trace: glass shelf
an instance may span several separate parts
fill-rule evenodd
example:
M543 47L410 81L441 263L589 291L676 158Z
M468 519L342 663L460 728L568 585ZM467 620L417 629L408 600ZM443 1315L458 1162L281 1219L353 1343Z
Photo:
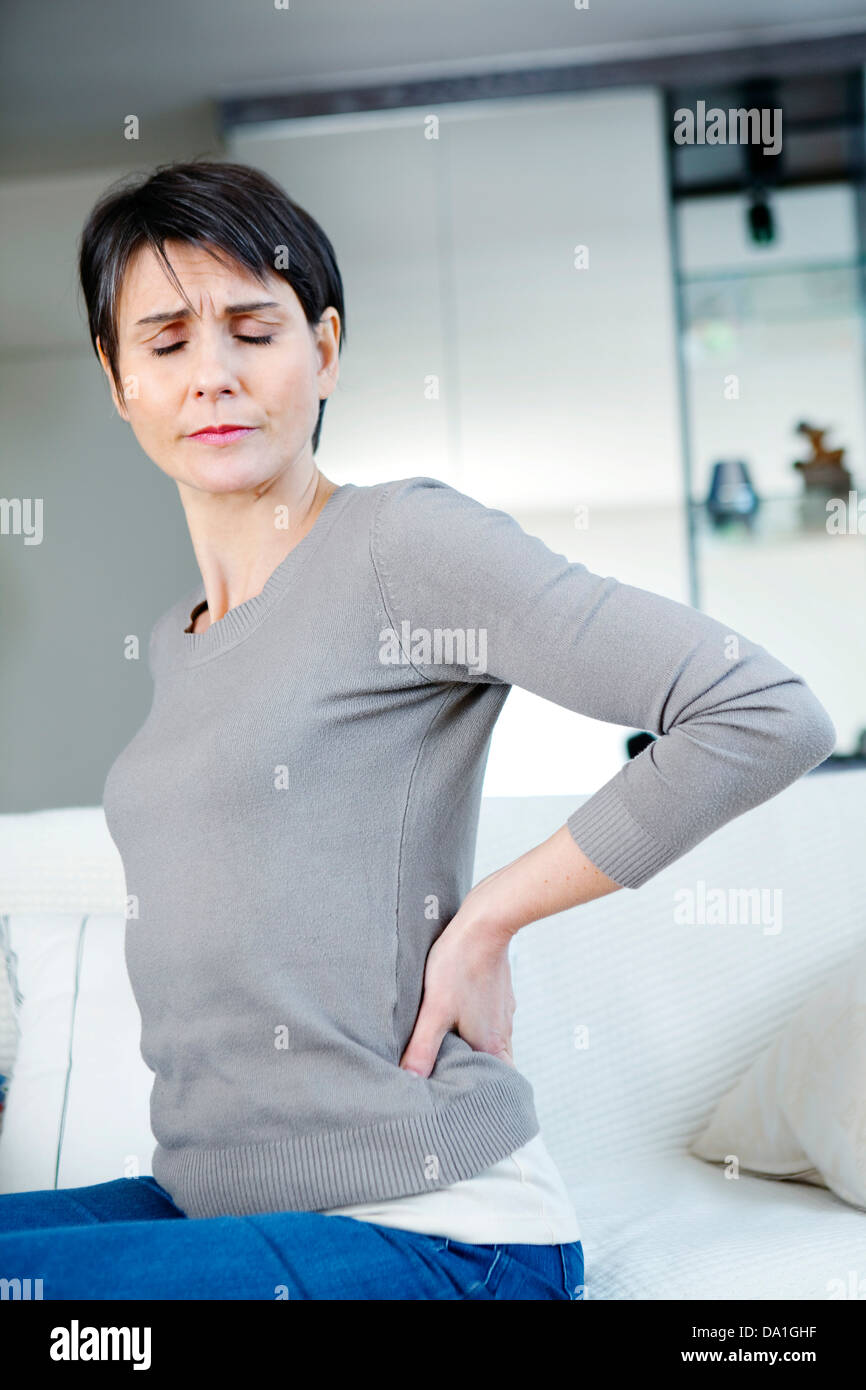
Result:
M766 327L780 324L801 325L816 321L846 317L857 323L860 312L864 267L858 264L841 262L836 264L779 267L687 277L680 280L680 293L685 331L706 332L719 320L732 326L756 322Z
M847 187L808 194L782 190L775 199L781 236L778 246L757 250L744 235L742 217L725 198L681 212L684 245L693 258L676 279L681 334L693 590L697 607L761 645L805 679L835 721L839 751L866 750L866 519L858 514L866 483L866 382L864 378L866 256L858 247L856 190ZM753 516L715 521L705 505L715 462L743 460L759 496ZM825 447L842 450L851 485L833 484L833 490L809 488L793 460L811 458L812 448L797 427L802 420L825 431ZM835 497L843 504L828 512L827 503Z
M838 543L844 540L866 542L866 517L859 523L865 530L852 533L847 528L857 522L849 522L846 508L845 531L828 530L827 494L815 491L814 495L806 493L762 498L757 511L750 518L732 519L716 524L708 512L703 501L692 499L690 505L694 536L731 546L763 544L774 541L789 541L798 536L813 538L823 536ZM847 505L848 497L842 493L842 499ZM863 495L859 492L855 495L857 500Z
M698 272L685 272L677 275L677 284L684 286L728 281L732 282L771 277L818 275L843 271L862 272L866 267L866 256L840 259L829 259L824 261L776 262L762 266L758 264L731 269L722 268Z

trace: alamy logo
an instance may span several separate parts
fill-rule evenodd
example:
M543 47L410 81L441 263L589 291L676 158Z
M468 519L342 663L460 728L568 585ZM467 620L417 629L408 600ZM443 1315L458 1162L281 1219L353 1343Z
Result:
M782 147L782 108L739 108L726 111L720 108L707 108L704 100L698 100L695 112L688 108L679 108L674 114L674 141L678 144L761 144L767 154L778 155Z
M28 1277L22 1279L16 1277L12 1278L0 1277L0 1300L43 1300L43 1282L42 1278L32 1279Z
M694 889L684 888L674 891L674 922L679 925L760 925L764 935L776 935L782 930L782 888L712 888L703 880L698 880Z
M41 544L43 537L43 498L9 498L1 497L0 502L0 535L23 535L25 545L34 545Z
M474 629L413 628L408 620L402 620L399 635L394 628L383 629L379 634L380 649L378 658L382 664L459 665L481 672L486 672L487 632L486 628Z
M73 1319L69 1327L59 1326L52 1329L49 1356L56 1361L132 1361L134 1370L150 1369L151 1364L151 1327L114 1327L80 1326L78 1319Z

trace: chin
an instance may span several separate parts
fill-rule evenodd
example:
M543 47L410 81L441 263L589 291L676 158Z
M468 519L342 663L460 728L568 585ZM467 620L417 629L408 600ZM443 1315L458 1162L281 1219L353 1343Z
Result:
M273 479L273 472L260 464L256 467L249 463L243 464L238 459L232 460L225 457L229 450L214 450L215 458L196 460L194 468L190 469L188 460L181 479L189 485L208 492L221 494L239 491L249 491L266 485Z

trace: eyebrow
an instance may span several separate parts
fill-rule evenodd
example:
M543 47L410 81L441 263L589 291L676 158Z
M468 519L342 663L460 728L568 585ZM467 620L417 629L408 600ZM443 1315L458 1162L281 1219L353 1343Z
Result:
M135 327L149 324L174 321L178 319L189 319L192 311L186 307L178 309L148 315L136 321ZM252 302L228 305L224 312L228 316L235 316L269 308L284 308L276 301L258 301Z

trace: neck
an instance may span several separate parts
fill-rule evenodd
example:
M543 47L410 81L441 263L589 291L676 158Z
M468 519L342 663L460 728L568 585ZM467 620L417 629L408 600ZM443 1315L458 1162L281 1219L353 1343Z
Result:
M194 551L204 586L210 622L216 622L227 612L260 592L273 571L312 527L320 511L337 487L312 464L305 471L291 470L255 492L219 494L201 492L178 483Z

